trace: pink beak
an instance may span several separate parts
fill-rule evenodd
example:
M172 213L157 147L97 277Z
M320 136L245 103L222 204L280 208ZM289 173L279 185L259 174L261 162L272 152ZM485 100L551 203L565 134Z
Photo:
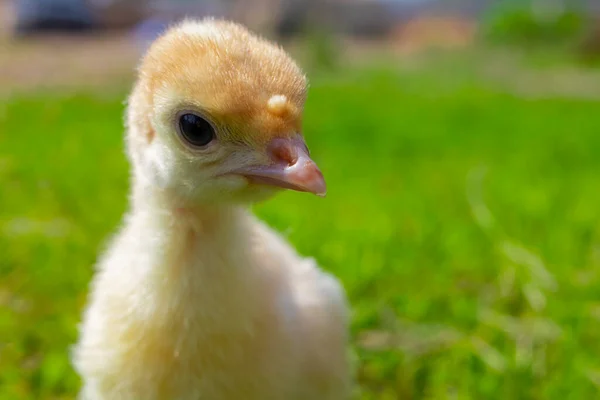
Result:
M304 142L301 138L286 139L287 138L275 138L268 145L267 150L272 162L271 165L246 167L235 172L248 178L251 182L304 192L309 192L324 197L326 193L326 186L324 178L318 167L308 154L308 150Z

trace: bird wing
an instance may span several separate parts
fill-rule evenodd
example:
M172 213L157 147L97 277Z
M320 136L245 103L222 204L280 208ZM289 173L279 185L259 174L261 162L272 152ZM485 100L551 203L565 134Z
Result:
M266 259L264 260L271 268L282 269L290 281L297 304L304 309L318 309L330 313L329 317L338 318L340 322L346 324L348 320L348 305L344 289L338 280L331 274L326 272L319 267L314 258L300 256L294 248L277 232L262 222L257 221L257 234Z
M282 298L292 302L288 309L294 314L291 318L297 326L298 337L297 344L302 349L304 369L307 381L312 383L305 386L307 392L305 398L336 399L346 398L349 388L350 367L347 353L349 309L345 293L341 284L334 276L320 269L314 259L301 257L285 240L282 236L261 222L257 231L265 251L265 264L270 264L278 273L282 273L286 283L284 286L288 293L282 293Z

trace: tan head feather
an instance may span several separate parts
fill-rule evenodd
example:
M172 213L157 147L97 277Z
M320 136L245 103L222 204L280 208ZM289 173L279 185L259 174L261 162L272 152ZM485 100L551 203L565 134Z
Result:
M289 136L300 132L302 112L306 95L307 83L302 71L284 50L253 34L239 24L219 20L208 19L198 22L186 21L170 29L152 45L139 67L138 99L145 103L147 113L151 112L158 97L177 98L182 107L200 108L216 125L224 127L231 140L257 144L265 143L274 136Z

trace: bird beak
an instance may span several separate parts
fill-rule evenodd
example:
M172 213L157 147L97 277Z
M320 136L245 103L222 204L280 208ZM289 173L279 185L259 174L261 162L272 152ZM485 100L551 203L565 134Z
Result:
M267 147L267 151L271 161L270 165L246 167L235 172L244 176L254 183L271 186L303 192L309 192L324 197L326 193L326 186L324 178L316 163L310 157L305 142L300 138L296 137L291 139L285 138L276 138L271 141Z

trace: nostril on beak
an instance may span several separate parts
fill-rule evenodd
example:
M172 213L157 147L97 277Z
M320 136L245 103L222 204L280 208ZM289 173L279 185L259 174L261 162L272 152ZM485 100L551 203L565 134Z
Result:
M288 166L294 166L298 160L298 155L296 149L294 149L289 140L283 139L274 139L270 144L268 150L273 160L277 163L283 163Z
M322 174L315 162L310 158L305 142L300 136L292 138L276 138L272 139L265 149L267 158L269 158L268 163L242 168L234 172L246 177L251 182L269 185L276 187L300 191L313 193L320 196L324 196L326 192L326 185Z

